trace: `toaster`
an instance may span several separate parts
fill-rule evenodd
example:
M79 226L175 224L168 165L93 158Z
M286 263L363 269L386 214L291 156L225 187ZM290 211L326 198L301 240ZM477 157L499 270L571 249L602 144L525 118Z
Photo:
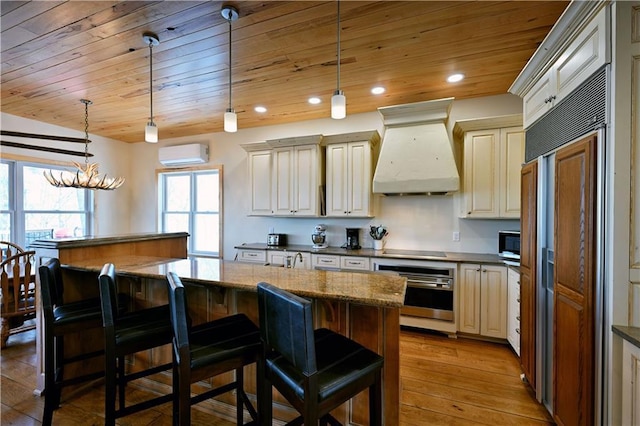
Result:
M287 244L286 239L286 234L284 234L270 233L269 235L268 233L267 245L270 246L283 246Z

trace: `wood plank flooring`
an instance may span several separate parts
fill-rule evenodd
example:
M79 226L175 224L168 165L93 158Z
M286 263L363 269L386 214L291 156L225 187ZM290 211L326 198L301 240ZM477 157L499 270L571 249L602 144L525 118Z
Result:
M553 424L545 408L536 402L530 390L520 381L518 360L508 346L463 338L451 339L442 335L403 328L401 335L401 407L400 426L489 424L494 425L534 425ZM11 336L8 347L0 352L1 392L0 425L40 425L44 399L33 395L35 383L35 331ZM61 407L54 413L54 425L103 425L103 384L99 381L74 391L65 390ZM116 422L121 425L171 425L171 406L165 405L120 419ZM235 424L227 419L222 419L196 408L192 409L192 425L229 426ZM144 397L144 391L131 392L131 398Z

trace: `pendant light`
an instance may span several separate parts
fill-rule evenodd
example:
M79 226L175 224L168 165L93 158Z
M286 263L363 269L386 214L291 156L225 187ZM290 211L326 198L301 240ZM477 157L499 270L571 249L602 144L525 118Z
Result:
M145 32L143 35L143 41L149 45L149 71L150 75L149 82L150 106L150 119L145 128L145 141L149 143L158 143L158 129L153 120L153 94L152 81L153 83L152 52L153 46L159 45L159 39L156 34L149 32Z
M232 21L238 20L238 13L237 9L229 5L224 5L221 11L221 14L225 20L227 20L229 24L229 41L228 45L229 59L229 104L224 115L224 132L237 132L237 115L232 106L232 51L231 47L232 35Z
M343 91L340 88L340 14L340 3L339 0L337 2L337 87L331 99L331 117L334 119L342 119L346 117L346 98Z
M78 169L75 173L68 171L64 171L60 172L59 176L55 176L51 170L43 172L45 177L50 184L57 187L63 187L82 188L96 190L111 190L119 188L124 183L125 179L121 177L113 178L106 176L100 177L98 167L98 163L88 163L89 156L88 149L89 138L88 129L88 106L93 103L85 98L80 100L85 106L85 161L84 168L80 163L73 162L74 166Z

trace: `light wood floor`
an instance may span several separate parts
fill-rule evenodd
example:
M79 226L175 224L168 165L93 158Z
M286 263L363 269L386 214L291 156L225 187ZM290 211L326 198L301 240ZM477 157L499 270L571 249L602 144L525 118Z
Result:
M519 379L520 372L517 359L508 346L462 338L450 339L445 336L404 329L401 335L401 426L432 425L466 425L475 424L502 425L533 425L552 424L550 417L544 408L536 402L529 390ZM13 336L9 340L9 347L0 352L1 386L1 398L0 425L40 425L44 400L32 394L35 384L35 336L34 331ZM103 385L98 381L95 385L75 392L65 390L61 407L54 413L54 425L103 425ZM157 408L117 420L119 425L171 425L171 406L166 404ZM191 421L195 425L227 426L235 424L194 408ZM132 398L145 397L142 391L130 392Z

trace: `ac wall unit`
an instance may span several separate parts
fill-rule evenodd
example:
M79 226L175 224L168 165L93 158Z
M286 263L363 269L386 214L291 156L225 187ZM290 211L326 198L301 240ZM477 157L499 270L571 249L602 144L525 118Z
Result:
M209 150L207 145L199 144L187 144L185 145L171 146L159 148L159 160L162 165L170 167L183 166L193 164L198 164L207 163L209 159Z

